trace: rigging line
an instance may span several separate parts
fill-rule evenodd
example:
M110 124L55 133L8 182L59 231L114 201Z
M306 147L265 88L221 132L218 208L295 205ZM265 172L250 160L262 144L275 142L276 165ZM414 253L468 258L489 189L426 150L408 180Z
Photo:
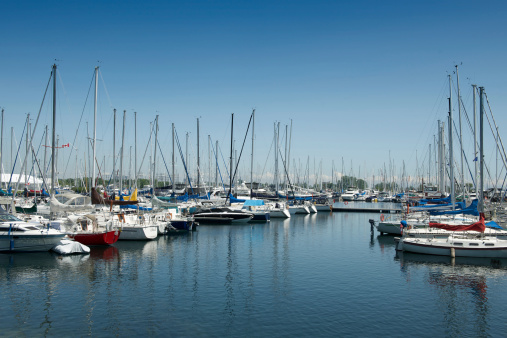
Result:
M102 176L99 163L98 162L96 157L95 160L99 173L99 176L102 180L104 183L104 178L103 180ZM93 180L95 178L92 178L92 182ZM97 181L96 179L95 183Z
M48 80L47 86L45 91L43 97L39 110L30 138L29 145L29 149L32 145L32 141L36 132L38 123L39 121L43 106L51 81L51 80L56 74L53 73L53 68L50 74L50 76ZM17 190L20 182L21 176L19 176L15 189L16 192ZM27 157L24 161L20 172L23 172L24 168L26 165L26 161ZM14 193L11 200L14 201L15 195ZM56 65L55 68L56 70Z
M159 147L159 151L162 157L166 170L171 182L172 186L174 186L174 183L172 178L170 174L162 151L161 148L159 141L157 139L157 144Z
M267 163L267 162L269 159L270 154L274 144L274 137L273 140L272 140L270 148L266 159L263 170L261 174L261 176L259 180L261 182L262 182L262 178L264 174Z
M212 149L215 156L215 160L217 163L217 167L218 171L222 184L222 186L225 194L225 184L224 184L222 176L219 165L218 166L218 161L217 152L216 154L215 150L213 146L213 143L211 143Z
M18 148L14 162L12 169L12 170L8 184L8 187L11 187L11 183L12 181L13 175L19 154L21 145L24 137L26 126L27 128L28 121L25 121L24 129L23 130L21 136L22 134ZM21 170L20 173L22 172Z
M42 145L42 141L44 140L45 131L44 131L36 154L33 145L32 143L31 151L33 158L32 166L30 170L30 175L28 176L32 176L33 173L34 175L35 167L34 162L38 165L37 161L37 157ZM44 176L42 176L43 178L43 184L45 184L44 180ZM42 175L42 172L39 173ZM40 172L40 168L39 166L39 170ZM35 179L34 182L35 184Z
M194 193L190 178L188 172L185 160L183 156L179 139L176 129L175 128L175 133L178 149L180 153L180 158L181 156L182 160L187 178L191 189L191 194L194 195ZM174 193L174 188L173 191Z
M68 96L66 92L63 80L61 76L61 72L57 72L58 78L62 88L67 106L68 111L71 112L70 104L69 104L68 100ZM62 125L62 121L60 118L58 121L60 125L60 129L63 130L65 130ZM67 168L65 168L63 172L63 177L67 176L66 175ZM63 110L61 107L60 102L58 102L59 106L59 110L60 108L62 112ZM63 131L62 134L63 136Z
M154 126L152 123L150 134L145 151L145 152L142 159L141 163L139 167L139 169L136 173L136 177L139 177L141 170L143 164L150 145L150 142L153 134ZM137 170L137 168L134 169Z
M504 166L507 166L506 164L505 155L502 151L503 149L500 149L497 137L497 132L494 131L490 120L488 116L488 114L485 114L493 136L495 140L496 146L497 150L498 149L502 159ZM495 122L493 117L492 115L493 122ZM502 144L502 148L503 148L503 142ZM488 101L488 105L489 107L489 103ZM495 127L496 127L496 123L495 123ZM491 109L490 112L491 114Z
M225 166L227 176L230 177L231 175L229 171L229 168L228 168L223 155L221 148L219 149L220 153L220 154L224 163L224 168Z
M281 151L282 150L278 149L279 150L280 158L282 159L282 163L284 167L285 173L287 177L288 182L292 192L294 200L296 200L296 199L293 186L290 181L290 177L289 179L286 166L285 161L281 153ZM287 195L288 197L288 192Z
M251 114L250 118L245 135L242 146L240 152L239 158L237 160L235 169L232 181L234 185L235 176L236 178L237 171L241 157L244 147L246 140L253 116L253 114ZM230 194L232 190L232 186L230 187L229 188L229 193L228 195ZM226 197L226 202L229 197L227 196Z
M37 157L38 153L38 152L40 150L40 146L39 149L38 151L37 150L37 154L35 154L33 146L32 147L32 152L34 155L34 159L37 166L40 172L41 172L42 178L43 183L42 184L46 189L47 192L47 185L44 176L41 171L40 164ZM35 178L34 181L35 183ZM41 189L42 191L42 186ZM42 141L41 142L42 144Z
M496 140L497 145L498 148L498 150L499 148L501 155L503 150L503 154L502 158L505 166L507 167L505 159L505 156L507 156L505 153L505 149L503 145L503 143L500 136L499 137L498 132L496 133L494 133L495 139L498 137L499 141L500 139L500 144L502 148L503 149L500 149L498 144L498 140ZM486 101L488 105L488 106L492 119L497 131L498 131L498 126L497 128L496 122L493 115L492 111L487 94L485 92Z
M65 168L64 173L66 172L71 158L74 150L74 145L76 145L76 140L78 136L81 123L88 100L93 83L94 78L95 74L92 77L90 84L90 85L85 101L81 115L79 120L78 125L74 139L72 143L73 146L69 155L67 163Z
M109 94L104 80L102 76L102 71L101 73L100 67L98 72L102 81L102 84L106 93L106 95L108 99L110 107L110 108L114 108L111 102Z
M470 165L469 165L467 157L460 139L458 142L460 144L460 148L463 155L464 155L465 161L466 164L473 182L474 182L473 174L472 173L470 169ZM458 132L456 125L455 120L453 120L453 124L455 131L456 135ZM464 178L464 173L462 173L461 174ZM464 187L461 188L464 190ZM474 184L475 186L475 183Z

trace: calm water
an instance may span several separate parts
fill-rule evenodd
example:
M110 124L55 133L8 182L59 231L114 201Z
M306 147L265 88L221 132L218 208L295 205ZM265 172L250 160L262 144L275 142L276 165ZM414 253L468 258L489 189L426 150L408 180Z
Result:
M200 226L195 233L161 238L150 242L119 242L113 247L103 249L93 248L89 256L59 257L52 253L0 255L0 314L2 321L1 336L104 336L239 337L347 336L360 337L395 336L449 336L453 337L506 336L507 261L457 260L453 266L450 259L416 255L396 255L392 237L371 234L368 218L378 218L380 214L321 213L314 215L297 215L289 220L273 220L269 223L233 226Z

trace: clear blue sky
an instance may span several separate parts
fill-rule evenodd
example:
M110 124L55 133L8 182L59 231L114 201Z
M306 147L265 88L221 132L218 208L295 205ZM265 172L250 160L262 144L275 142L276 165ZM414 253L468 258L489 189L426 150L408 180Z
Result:
M339 172L344 158L345 172L363 176L375 174L392 157L398 171L405 162L409 175L415 175L416 160L423 162L435 134L438 119L447 119L448 75L460 64L460 84L467 109L471 111L471 83L485 86L501 134L506 121L507 61L507 3L500 1L164 1L3 1L0 6L2 14L0 104L5 110L3 163L7 170L10 165L10 128L14 127L18 142L27 112L35 119L54 62L59 69L57 133L62 143L73 143L82 111L84 115L75 146L84 158L86 120L91 131L93 121L92 96L85 102L95 66L100 65L98 135L99 161L113 151L105 141L111 142L112 109L127 110L127 152L133 144L133 112L138 111L138 162L143 157L150 122L160 115L160 137L166 160L170 158L170 124L174 122L183 145L186 132L190 132L191 152L196 152L196 118L200 117L202 162L207 163L207 135L220 142L228 158L231 113L235 114L235 137L239 149L252 108L256 108L255 149L257 175L272 171L272 157L267 159L273 136L273 123L281 122L282 129L293 120L291 157L304 169L309 156L313 175L313 163L322 161L324 174L330 179L332 159ZM51 105L45 103L35 143L41 142L43 126L51 122ZM243 177L250 166L250 144L248 140L242 161ZM121 121L119 117L117 124L117 150L120 142ZM74 176L73 159L66 175ZM64 150L59 161L66 161ZM470 144L470 132L464 139Z

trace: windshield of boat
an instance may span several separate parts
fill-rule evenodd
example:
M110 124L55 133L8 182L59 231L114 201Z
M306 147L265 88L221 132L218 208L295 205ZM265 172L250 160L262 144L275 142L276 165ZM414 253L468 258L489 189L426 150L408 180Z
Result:
M0 222L22 222L22 220L10 214L6 214L6 213L4 214L0 214Z

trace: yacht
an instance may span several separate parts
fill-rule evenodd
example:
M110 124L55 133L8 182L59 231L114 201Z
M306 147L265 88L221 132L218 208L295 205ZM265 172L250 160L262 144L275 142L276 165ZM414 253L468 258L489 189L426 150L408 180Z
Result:
M34 223L26 223L12 214L4 213L0 213L0 252L27 252L48 251L56 245L60 243L60 241L66 234L48 226L44 227L41 225Z

